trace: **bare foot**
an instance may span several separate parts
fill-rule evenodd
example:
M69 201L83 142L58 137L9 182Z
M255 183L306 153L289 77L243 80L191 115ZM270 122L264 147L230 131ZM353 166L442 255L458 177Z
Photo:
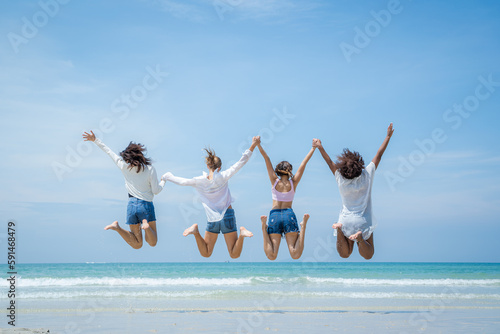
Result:
M358 232L350 236L349 239L354 241L355 239L358 243L359 242L363 240L362 236L362 232L360 231L358 231Z
M187 235L193 234L197 232L198 232L198 224L193 224L192 226L186 229L185 230L183 233L184 236L189 236Z
M119 226L118 221L114 221L112 224L108 225L103 229L106 230L110 230L108 229L114 230L118 230Z
M147 230L150 226L147 220L145 218L142 222L142 226L140 227L144 230Z
M300 224L301 230L305 229L307 222L310 217L310 215L308 214L304 214L303 219L303 220Z
M252 237L253 235L254 234L245 228L244 227L240 227L240 236L247 237Z
M265 215L261 216L262 228L263 230L267 232L267 216L263 216Z
M342 223L334 223L332 226L333 229L341 229L342 227Z

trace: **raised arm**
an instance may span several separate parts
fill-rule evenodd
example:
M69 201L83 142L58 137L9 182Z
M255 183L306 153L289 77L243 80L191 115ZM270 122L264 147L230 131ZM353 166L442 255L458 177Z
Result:
M252 155L255 148L260 142L260 136L256 136L254 137L253 137L251 146L245 151L239 161L234 164L229 168L228 169L221 172L221 174L225 179L229 179L230 178L240 170L249 160Z
M296 188L302 177L307 164L311 158L316 148L317 147L312 147L300 165L297 171L293 177L294 187Z
M325 150L322 145L321 140L317 139L313 139L313 147L314 147L318 148L322 156L332 172L335 175L337 168L336 164L333 162Z
M393 127L393 123L390 123L390 124L387 130L387 134L382 144L378 150L376 155L375 156L372 160L372 161L375 165L376 169L377 168L385 151L391 138L394 131Z
M115 153L109 148L98 138L97 139L95 135L92 130L90 133L84 132L83 137L85 142L86 141L92 141L111 158L117 166L121 169L128 167L128 164L119 156Z
M271 183L273 186L275 182L278 177L277 176L274 171L271 161L267 154L260 144L260 141L259 144L256 146L260 149L259 150L265 161L268 174Z

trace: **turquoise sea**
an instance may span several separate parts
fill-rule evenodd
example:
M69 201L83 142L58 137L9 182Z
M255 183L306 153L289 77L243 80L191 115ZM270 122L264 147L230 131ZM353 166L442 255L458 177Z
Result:
M135 334L141 333L266 333L273 330L282 333L328 333L335 331L354 333L410 333L419 332L442 333L497 333L500 328L500 264L476 263L333 263L289 262L243 263L239 262L219 263L95 263L73 264L22 264L17 266L16 297L16 327L49 328L51 333ZM0 283L0 300L4 321L0 324L0 328L11 327L7 324L8 282L4 278ZM7 265L2 265L0 269L7 275Z
M500 264L479 263L298 263L96 263L74 264L22 264L17 266L17 299L27 301L87 299L96 298L132 298L150 300L215 299L262 298L272 295L279 297L370 299L445 299L462 300L473 299L500 303ZM7 289L7 281L2 279L0 288ZM7 299L7 293L1 293L0 299ZM3 265L4 274L8 271Z

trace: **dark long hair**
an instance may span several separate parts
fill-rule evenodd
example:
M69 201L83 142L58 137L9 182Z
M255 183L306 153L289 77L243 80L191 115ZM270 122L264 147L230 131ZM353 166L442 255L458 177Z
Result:
M206 155L205 161L210 170L215 170L221 167L222 163L221 159L216 155L215 151L209 148L205 148L206 153L207 151L207 157Z
M342 176L347 179L353 179L361 175L362 171L364 168L364 160L358 152L354 151L352 152L348 149L344 147L343 153L337 157L338 161L337 164L337 168Z
M290 179L291 178L293 177L292 171L293 167L288 161L282 161L276 165L274 172L281 178L281 176L286 175L288 175Z
M151 165L151 159L145 157L143 153L146 149L144 145L137 143L130 142L126 149L121 152L120 155L129 166L129 170L137 166L137 174L142 170L146 170L146 166Z

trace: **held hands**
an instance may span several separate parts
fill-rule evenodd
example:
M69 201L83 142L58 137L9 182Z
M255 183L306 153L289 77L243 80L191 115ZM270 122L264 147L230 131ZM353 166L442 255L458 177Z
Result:
M314 138L312 142L312 147L315 148L321 148L322 146L321 140Z
M387 137L391 138L393 133L394 133L393 123L390 123L390 124L387 130Z
M252 151L256 148L254 147L260 146L260 141L261 143L260 136L254 136L252 139L252 143L250 149Z
M96 138L95 133L94 135L93 131L90 131L90 134L86 132L85 131L83 135L82 135L84 139L84 141L90 141L94 142Z
M168 181L168 178L172 176L173 174L170 172L166 172L168 173L163 174L161 178L162 181Z

